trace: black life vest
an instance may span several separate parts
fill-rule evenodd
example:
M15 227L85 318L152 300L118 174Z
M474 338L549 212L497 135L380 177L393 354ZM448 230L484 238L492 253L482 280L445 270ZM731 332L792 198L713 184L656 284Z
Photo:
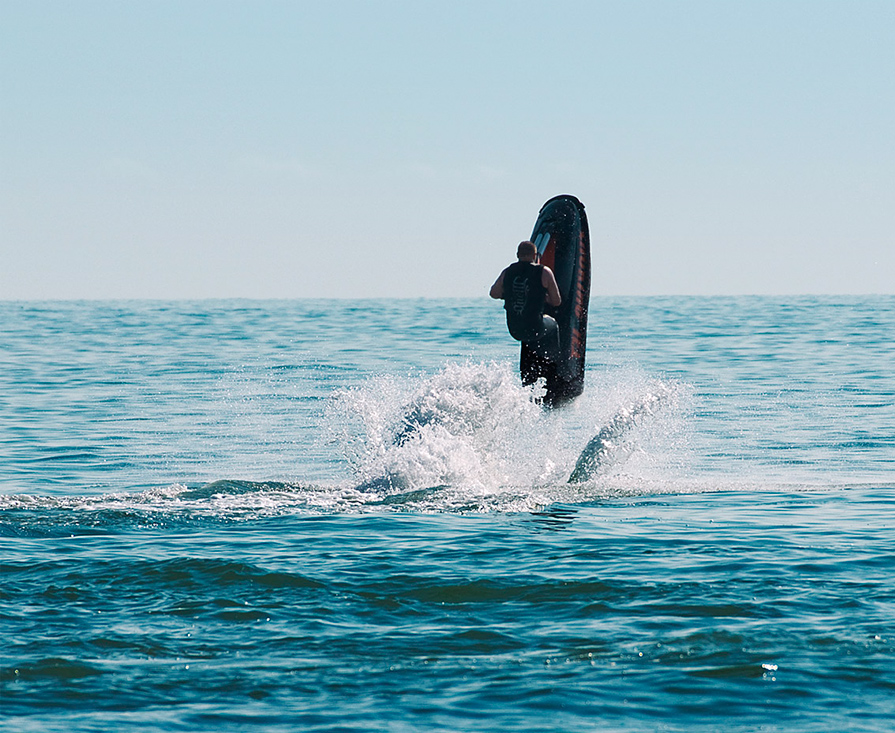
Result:
M544 334L545 329L543 321L544 308L546 300L546 290L542 284L543 266L527 262L516 262L505 270L503 282L503 298L505 302L507 325L511 336L517 340L526 342L538 339Z

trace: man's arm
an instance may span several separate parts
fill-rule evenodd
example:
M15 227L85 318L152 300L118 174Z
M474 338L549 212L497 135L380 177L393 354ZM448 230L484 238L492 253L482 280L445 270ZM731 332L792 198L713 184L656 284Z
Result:
M505 270L500 273L497 279L491 287L489 294L491 298L496 299L503 299L503 282L504 278Z
M549 267L544 266L542 272L542 284L546 290L546 300L549 305L556 307L560 305L562 301L555 278Z

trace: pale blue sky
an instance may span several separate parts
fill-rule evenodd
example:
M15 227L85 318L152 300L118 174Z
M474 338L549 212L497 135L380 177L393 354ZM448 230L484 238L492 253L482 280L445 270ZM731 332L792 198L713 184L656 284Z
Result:
M453 1L301 2L0 0L0 299L113 298L481 296L527 235L544 200L558 193L576 194L588 208L594 257L594 294L895 293L895 9L893 0L524 2Z

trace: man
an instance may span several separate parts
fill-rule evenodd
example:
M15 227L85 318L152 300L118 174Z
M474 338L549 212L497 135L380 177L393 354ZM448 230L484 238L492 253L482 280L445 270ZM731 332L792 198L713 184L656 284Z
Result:
M490 289L490 297L504 300L508 330L513 338L525 343L541 356L555 362L559 353L559 331L556 321L544 313L545 303L555 307L561 305L561 297L554 275L548 267L537 264L538 254L534 243L526 240L519 244L517 250L518 261L504 269Z

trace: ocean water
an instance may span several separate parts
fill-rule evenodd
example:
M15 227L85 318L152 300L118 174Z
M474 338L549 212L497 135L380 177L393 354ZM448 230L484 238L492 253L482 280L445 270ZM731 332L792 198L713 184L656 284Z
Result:
M566 408L546 412L515 375L517 347L506 335L499 304L486 300L106 302L5 302L0 308L0 727L10 731L891 731L895 717L895 296L810 298L592 298L586 393Z

